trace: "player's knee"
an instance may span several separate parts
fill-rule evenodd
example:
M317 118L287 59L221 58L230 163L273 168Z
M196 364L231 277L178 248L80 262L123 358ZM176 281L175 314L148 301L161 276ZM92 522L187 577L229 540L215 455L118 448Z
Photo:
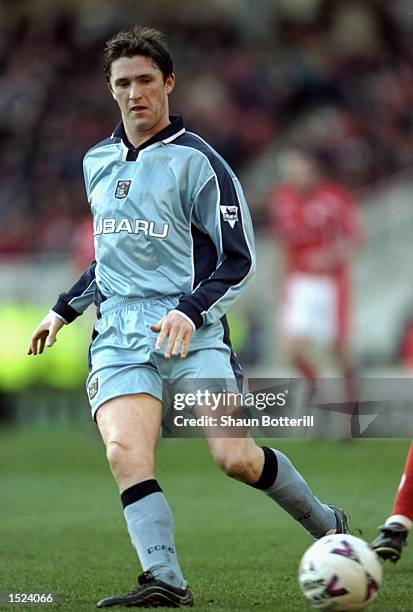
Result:
M137 477L143 477L146 472L150 473L152 471L151 464L151 458L144 453L139 453L133 448L126 443L116 440L112 440L107 443L106 450L107 459L113 473L117 479L121 479L135 473Z
M121 442L114 440L107 442L106 449L106 453L107 459L111 468L114 473L116 473L121 470L123 466L127 463L128 449L126 445Z

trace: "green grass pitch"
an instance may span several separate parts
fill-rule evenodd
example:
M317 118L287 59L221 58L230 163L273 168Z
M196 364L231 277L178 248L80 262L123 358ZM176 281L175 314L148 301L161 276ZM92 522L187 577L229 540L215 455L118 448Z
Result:
M105 460L104 449L93 428L81 426L77 428L23 429L3 429L0 433L0 462L1 478L0 501L0 592L53 592L57 600L50 606L0 605L0 610L55 609L71 611L92 610L100 597L130 589L140 571L125 528L118 494ZM216 611L233 610L310 611L299 591L296 578L299 559L311 542L307 534L264 495L224 476L213 465L202 440L161 440L158 453L158 476L174 512L176 529L176 542L181 563L194 594L196 609ZM364 538L371 541L390 508L410 440L364 440L348 442L325 442L290 440L271 440L271 444L288 454L307 479L319 497L327 502L342 504L351 516L352 530L362 529ZM413 549L411 543L398 566L385 565L384 586L371 611L411 612L413 608Z

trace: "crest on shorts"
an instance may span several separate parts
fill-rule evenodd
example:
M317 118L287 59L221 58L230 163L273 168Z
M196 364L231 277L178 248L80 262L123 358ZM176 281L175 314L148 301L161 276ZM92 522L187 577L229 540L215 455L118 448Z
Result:
M235 205L227 206L223 205L225 206L220 206L221 211L224 221L228 222L232 229L235 225L238 220L238 207Z
M131 180L119 180L117 183L115 193L115 197L119 199L122 199L126 198L129 192L131 183Z
M95 397L98 392L99 386L99 382L98 378L94 378L96 379L92 380L88 387L88 395L90 400L91 400Z

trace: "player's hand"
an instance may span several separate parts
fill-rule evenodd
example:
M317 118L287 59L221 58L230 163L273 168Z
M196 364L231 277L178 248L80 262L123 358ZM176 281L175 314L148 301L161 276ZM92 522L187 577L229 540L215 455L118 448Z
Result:
M50 347L53 345L56 340L56 336L59 330L63 327L64 323L57 315L50 311L44 318L34 331L31 338L27 353L29 355L35 355L43 353L45 346Z
M168 339L168 343L165 350L165 357L169 359L173 356L180 354L181 358L185 358L187 356L193 332L193 328L189 322L182 316L174 311L168 314L156 324L150 325L150 329L154 332L159 334L156 344L156 350L160 350L166 339Z

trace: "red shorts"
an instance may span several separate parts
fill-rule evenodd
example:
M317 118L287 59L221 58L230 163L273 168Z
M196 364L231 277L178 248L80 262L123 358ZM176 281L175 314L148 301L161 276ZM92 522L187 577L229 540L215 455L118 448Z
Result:
M282 318L282 330L290 337L308 339L321 345L343 342L347 339L348 331L349 305L349 291L347 278L322 275L315 275L297 272L288 275L284 291Z

